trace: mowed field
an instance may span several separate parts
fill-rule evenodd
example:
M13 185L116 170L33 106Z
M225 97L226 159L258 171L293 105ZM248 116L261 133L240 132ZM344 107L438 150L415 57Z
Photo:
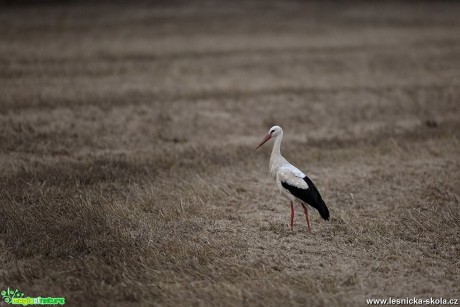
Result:
M460 2L395 2L281 3L244 1L124 5L69 3L60 5L3 6L0 13L0 289L17 288L28 296L65 297L68 306L301 306L364 306L367 298L460 298ZM331 212L331 221L325 222L311 209L312 232L308 233L300 205L296 209L294 231L289 231L289 203L281 197L267 170L272 142L257 151L253 150L274 123L284 128L283 154L315 182Z

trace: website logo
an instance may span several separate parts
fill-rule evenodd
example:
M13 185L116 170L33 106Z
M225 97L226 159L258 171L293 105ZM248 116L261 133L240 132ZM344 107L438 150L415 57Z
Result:
M31 305L65 305L65 299L61 297L25 297L24 293L21 292L17 289L13 290L8 287L7 289L0 292L2 298L4 302L9 304L26 306Z

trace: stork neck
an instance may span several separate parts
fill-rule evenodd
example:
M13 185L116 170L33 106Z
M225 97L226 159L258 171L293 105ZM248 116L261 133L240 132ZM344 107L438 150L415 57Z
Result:
M283 134L280 134L275 138L273 147L271 157L277 156L281 156L280 149L283 136Z

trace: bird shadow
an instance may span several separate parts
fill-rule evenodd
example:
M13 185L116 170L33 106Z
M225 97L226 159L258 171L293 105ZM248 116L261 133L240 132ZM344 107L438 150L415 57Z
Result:
M297 227L296 228L294 224L294 228L295 229L291 230L288 224L279 222L269 222L269 223L262 226L260 228L261 231L268 231L280 236L284 237L296 235L301 234L313 234L313 232L309 232L306 228L299 226Z

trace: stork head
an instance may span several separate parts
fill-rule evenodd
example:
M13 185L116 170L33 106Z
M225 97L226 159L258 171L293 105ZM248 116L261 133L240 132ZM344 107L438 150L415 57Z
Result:
M271 127L268 133L264 138L260 144L258 145L256 149L257 149L267 142L269 140L272 138L275 138L283 133L283 131L281 127L279 126L275 126Z

